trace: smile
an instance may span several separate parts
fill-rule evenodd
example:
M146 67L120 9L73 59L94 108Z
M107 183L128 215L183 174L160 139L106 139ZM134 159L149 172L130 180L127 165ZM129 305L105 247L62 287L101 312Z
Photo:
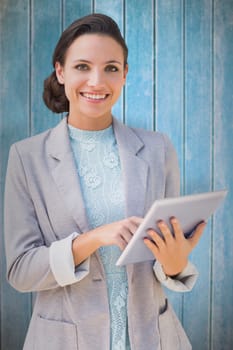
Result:
M103 100L107 98L108 96L108 94L101 94L85 93L81 93L82 96L88 99L93 100Z

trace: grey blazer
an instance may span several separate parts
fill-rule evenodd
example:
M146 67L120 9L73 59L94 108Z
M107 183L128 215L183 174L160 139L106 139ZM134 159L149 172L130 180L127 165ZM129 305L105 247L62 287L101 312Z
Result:
M79 234L89 229L79 182L68 135L66 117L56 127L38 135L16 143L11 147L8 164L5 193L5 240L8 280L13 287L22 292L37 292L33 313L24 346L24 350L109 350L110 324L106 282L103 267L97 251L86 261L78 272L73 268L73 276L60 272L66 271L65 264L72 264L71 245L73 234ZM189 350L191 346L162 289L162 283L174 290L190 290L195 281L197 272L191 265L175 280L166 277L158 263L146 262L127 266L129 288L128 305L128 321L131 350ZM114 118L113 125L121 161L126 203L126 217L134 215L143 216L155 199L179 194L179 174L177 158L173 146L164 134L128 128Z

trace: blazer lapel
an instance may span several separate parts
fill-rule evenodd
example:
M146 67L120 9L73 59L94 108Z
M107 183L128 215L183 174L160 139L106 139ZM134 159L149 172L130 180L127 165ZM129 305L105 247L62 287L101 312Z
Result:
M67 120L65 117L51 132L50 136L48 140L48 149L49 155L52 159L51 173L56 184L58 189L59 190L66 205L76 222L81 233L88 230L88 223L86 215L85 207L83 199L78 175L73 156L72 150L70 145L68 132L67 125Z
M114 130L118 146L121 162L123 179L123 183L125 188L126 206L126 217L133 216L138 216L142 217L145 213L145 203L147 187L148 165L143 158L140 158L140 151L144 148L144 144L139 138L134 131L118 121L114 118L113 122Z

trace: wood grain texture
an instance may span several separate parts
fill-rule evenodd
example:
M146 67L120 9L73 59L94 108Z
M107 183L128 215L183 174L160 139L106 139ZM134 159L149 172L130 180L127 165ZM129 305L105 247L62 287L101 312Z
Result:
M153 108L154 104L153 83L153 70L154 72L153 61L154 56L153 51L153 32L154 18L152 14L154 10L153 1L147 1L139 0L136 7L134 1L126 1L125 11L125 38L130 48L129 53L129 71L126 89L125 122L129 125L137 127L141 127L147 129L152 129L154 124L153 119L154 112Z
M60 0L55 0L51 2L44 0L33 2L31 13L29 33L30 43L29 67L30 71L29 84L30 82L30 112L29 121L31 128L30 133L33 135L41 132L50 127L54 126L59 120L59 115L53 113L47 109L42 100L43 86L44 79L51 74L53 70L52 63L52 56L54 48L63 28L62 23L62 15L60 5Z
M1 117L0 125L1 133L1 156L0 160L1 164L1 179L4 180L9 148L12 143L18 140L28 136L29 128L29 68L29 41L28 36L30 12L27 0L18 2L1 3L1 34L0 38L1 42ZM8 349L21 349L30 317L31 309L31 299L30 294L26 295L20 294L11 288L6 282L6 272L3 248L3 226L1 221L1 254L2 258L1 265L1 281L0 285L1 291L1 350ZM3 200L3 184L1 181L1 204Z
M214 62L214 126L214 149L213 153L214 161L214 188L225 187L229 189L229 193L227 199L221 209L214 218L213 237L213 248L212 263L213 267L212 284L212 347L214 350L221 349L228 350L233 348L233 334L232 330L233 320L233 261L232 257L233 247L232 222L233 218L232 212L233 204L233 198L232 194L233 186L233 164L232 160L233 140L233 71L232 67L233 51L233 2L229 0L224 1L214 0L214 48L213 52Z
M223 188L227 188L229 193L225 202L210 222L197 248L192 254L191 259L197 266L200 272L199 279L193 291L182 295L166 291L191 340L194 350L233 350L233 334L232 330L233 318L233 236L231 230L233 223L232 209L233 205L233 164L232 160L233 140L233 70L232 66L233 50L233 0L150 0L146 1L122 0L56 0L52 1L42 0L0 0L0 74L1 78L0 91L0 226L0 271L1 275L0 292L0 325L1 333L0 350L21 350L32 308L32 295L15 292L6 282L3 240L3 203L4 183L9 147L15 141L40 132L56 124L61 117L48 111L42 101L43 82L53 69L51 63L53 49L62 30L77 18L92 12L100 12L110 15L118 22L129 48L129 71L127 85L113 112L116 117L129 125L168 133L177 151L181 170L182 193L191 193Z

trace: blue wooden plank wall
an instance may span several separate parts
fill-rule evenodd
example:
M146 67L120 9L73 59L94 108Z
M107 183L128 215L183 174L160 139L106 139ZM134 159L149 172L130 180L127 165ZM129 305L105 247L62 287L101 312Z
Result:
M191 258L200 270L200 277L193 291L183 296L168 292L176 310L191 340L194 350L233 350L233 221L233 160L233 0L108 0L0 0L0 7L0 160L0 183L1 189L0 212L1 249L0 310L1 350L21 350L32 308L32 295L15 292L5 281L5 263L3 243L3 202L4 180L9 147L15 141L39 132L56 124L60 117L49 112L43 104L41 97L43 80L51 71L51 57L54 46L63 28L76 18L91 12L101 12L111 15L119 24L129 46L129 72L127 85L114 111L115 115L127 124L166 132L171 138L178 152L181 170L182 193L191 193L223 188L229 188L229 194L224 204L210 222L199 245L192 254Z

